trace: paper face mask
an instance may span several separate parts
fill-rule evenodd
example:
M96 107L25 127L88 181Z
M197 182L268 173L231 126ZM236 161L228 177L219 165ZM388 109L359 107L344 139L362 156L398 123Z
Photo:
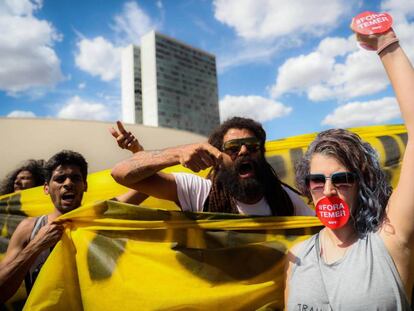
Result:
M345 225L348 221L350 216L350 212L349 207L346 202L337 196L331 197L322 197L316 204L316 212L318 217L323 224L327 227L331 229L336 229L340 228Z

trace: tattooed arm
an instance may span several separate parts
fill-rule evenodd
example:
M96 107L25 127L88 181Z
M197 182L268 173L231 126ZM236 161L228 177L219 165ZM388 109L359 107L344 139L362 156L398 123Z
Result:
M129 159L119 163L113 168L112 173L113 178L119 183L130 188L135 189L152 196L176 202L178 202L176 181L173 175L160 172L164 168L180 164L196 172L207 168L214 165L217 161L221 161L222 154L219 150L207 143L199 143L170 148L159 151L142 151L135 154Z

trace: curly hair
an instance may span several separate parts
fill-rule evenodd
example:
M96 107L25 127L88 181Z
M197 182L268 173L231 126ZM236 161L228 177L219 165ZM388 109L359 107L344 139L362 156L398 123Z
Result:
M20 172L25 171L29 171L33 178L34 182L34 186L39 186L44 184L45 179L43 170L44 160L30 159L26 161L22 165L8 174L2 182L0 186L0 195L8 194L14 192L14 183L17 176Z
M387 180L387 178L379 163L378 154L370 144L362 141L358 135L347 130L341 129L331 129L319 133L315 139L310 145L303 158L296 164L296 183L299 190L311 200L311 194L305 182L305 178L310 172L310 162L313 155L317 153L335 158L350 171L357 174L358 192L358 203L356 208L351 211L351 216L354 222L354 226L359 235L363 236L370 232L374 232L378 229L384 218L386 208L392 189Z
M220 150L222 149L223 139L226 133L231 129L246 129L252 132L256 138L260 140L260 149L264 166L264 196L269 205L273 215L286 216L294 215L294 209L293 204L288 194L282 187L282 183L274 170L264 157L265 151L265 146L266 134L261 124L249 118L234 117L229 119L216 128L210 136L208 142L215 147ZM217 180L217 172L220 168L216 166L212 168L207 177L212 180L212 189L205 205L204 211L228 213L238 213L235 201L226 189L225 185L221 185Z
M84 181L86 181L88 170L88 165L86 161L83 156L79 153L73 151L67 150L62 150L50 158L46 163L44 167L45 175L46 182L49 183L52 176L53 172L58 166L63 165L71 165L78 166L81 172Z

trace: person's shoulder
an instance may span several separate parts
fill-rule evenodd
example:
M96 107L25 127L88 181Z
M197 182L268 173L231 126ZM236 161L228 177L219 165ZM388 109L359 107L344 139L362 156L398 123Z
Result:
M309 238L297 243L292 247L289 250L289 251L293 256L298 257L299 257L306 252L309 248L314 246L316 237L316 235L314 235L310 237Z
M16 231L18 227L21 230L32 230L38 217L28 217L24 219L19 223L19 224L16 229Z
M301 250L303 250L308 241L308 239L303 241L302 241L296 244L292 247L289 250L292 255L297 256L301 253Z
M286 192L289 196L294 206L294 216L315 216L315 212L304 202L300 194L299 194L293 190L289 187L282 184L282 187Z
M23 219L16 228L12 236L13 238L18 240L22 242L28 242L29 240L35 224L37 217L29 217L24 219Z
M289 186L283 183L282 182L282 187L290 197L296 197L300 198L300 193L295 190L294 190Z

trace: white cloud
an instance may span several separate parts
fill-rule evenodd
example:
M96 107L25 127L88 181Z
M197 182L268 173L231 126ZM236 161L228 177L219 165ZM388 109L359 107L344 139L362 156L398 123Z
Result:
M109 107L105 106L104 104L86 101L77 96L74 96L67 101L61 108L57 114L57 118L70 119L98 120L100 121L107 120L112 120L112 114Z
M31 111L25 111L19 110L15 110L11 112L7 115L7 117L14 118L34 118L37 116Z
M79 83L78 86L79 89L84 89L86 87L86 83Z
M116 44L101 36L90 39L82 37L77 44L78 48L75 55L75 64L82 70L105 81L110 81L119 77L121 65L121 45L128 45L132 43L139 44L141 36L157 26L146 13L140 8L136 2L128 2L123 5L122 13L114 16L114 24L110 26L117 33L119 42Z
M285 53L289 50L293 51L300 46L312 36L319 36L337 27L343 18L349 18L353 7L358 6L358 0L336 0L330 1L318 0L314 1L300 0L283 1L267 0L214 0L215 19L235 29L239 39L226 44L223 52L218 53L217 61L219 73L229 68L250 63L262 63L271 62L273 57L280 52ZM345 50L337 51L342 48L348 50L348 44L344 38L331 38L336 42L326 42L326 46L321 46L321 51L328 56L332 54L343 55ZM323 6L323 14L320 13Z
M410 23L401 23L393 26L395 30L398 37L399 37L401 46L403 47L405 52L412 62L414 61L414 35L413 37L414 29L414 23L408 24Z
M391 97L386 97L381 99L364 102L360 102L358 101L349 103L339 107L325 117L321 124L336 127L353 127L371 124L380 124L393 119L400 117L400 111L395 98Z
M42 0L22 0L18 1L14 0L4 0L0 2L0 15L27 15L31 16L33 12L41 8L42 6Z
M341 17L349 12L352 6L355 1L339 0L315 0L311 1L305 0L276 1L272 0L214 0L215 18L221 22L235 29L236 33L241 37L248 40L266 40L273 39L291 34L320 34L329 29L336 27Z
M236 116L247 117L252 118L261 122L265 122L270 120L288 115L292 110L292 108L266 98L258 96L233 96L227 95L219 102L220 116L221 120L223 121L231 117Z
M121 63L121 48L115 46L104 38L99 36L91 40L87 39L83 39L78 42L78 50L75 56L75 63L80 69L89 73L94 76L99 76L102 80L107 81L113 80L119 76Z
M351 52L356 50L356 45L355 40L353 36L347 38L335 37L328 37L319 42L317 49L318 52L325 57L329 58L333 58L339 56L343 56Z
M120 36L125 44L129 44L133 43L139 45L141 36L145 34L151 30L158 28L157 24L153 22L149 16L142 10L136 2L128 2L124 4L122 13L114 17L114 23L112 27ZM162 8L162 2L158 0L157 4L158 8Z
M385 72L377 55L374 53L363 50L359 50L348 55L344 63L336 63L333 69L333 74L327 84L333 91L333 96L344 98L353 98L359 96L373 94L379 91L386 89L388 82ZM330 99L328 98L320 98L323 99ZM317 100L312 98L310 99Z
M410 0L386 0L381 3L381 10L387 12L392 16L394 20L399 20L404 19L408 16L413 16L414 14L414 2Z
M272 88L271 93L273 97L277 97L282 94L289 91L289 92L305 90L309 87L322 81L330 77L334 59L325 58L321 53L314 52L307 55L301 55L297 57L288 59L278 70L278 75L276 85Z
M22 1L3 1L0 5L0 28L2 32L0 43L0 89L10 93L14 93L31 89L37 87L49 87L54 85L63 78L60 68L60 61L53 49L53 44L57 41L61 40L62 36L57 32L49 22L37 18L33 16L34 12L41 8L41 1L37 1L21 0Z
M367 95L383 90L387 87L388 81L383 68L376 54L357 48L356 42L354 36L347 38L327 38L321 41L317 48L312 52L306 55L302 55L288 59L279 67L276 82L271 88L271 94L275 99L285 93L300 92L306 93L309 99L313 101L321 101L336 98L341 98L345 99L354 98L358 96Z
M299 92L304 92L311 101L322 101L332 99L349 99L372 94L386 89L389 83L382 65L376 53L357 48L356 38L352 35L347 38L333 38L329 37L321 41L315 50L305 55L289 58L279 67L275 84L270 87L271 95L276 98L286 93ZM410 59L414 61L414 23L406 23L406 17L414 14L414 1L390 0L383 3L383 10L392 11L394 18L394 27L401 43Z
M335 62L326 78L317 83L309 86L306 90L309 99L313 101L322 101L337 98L348 99L360 96L372 94L386 89L389 83L384 70L380 62L376 53L370 53L364 50L359 50L352 53L348 54L343 63Z

